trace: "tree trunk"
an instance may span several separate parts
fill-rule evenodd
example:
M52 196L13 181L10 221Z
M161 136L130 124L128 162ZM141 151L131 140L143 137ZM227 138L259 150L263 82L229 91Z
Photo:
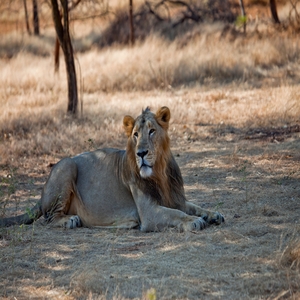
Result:
M73 49L69 32L69 21L68 0L61 0L63 11L63 24L62 24L59 10L57 0L51 0L52 7L53 19L57 36L63 52L66 66L68 87L68 103L67 112L74 114L76 114L77 110L78 98L77 84L76 71L75 67Z
M243 25L243 30L245 34L246 32L246 14L244 6L243 0L240 0L240 5L242 17Z
M55 44L54 55L54 60L55 72L56 74L59 70L60 60L59 54L60 56L60 45L58 37L56 36Z
M129 0L129 15L130 31L130 42L132 46L134 45L135 41L134 32L133 15L133 0Z
M34 35L39 35L39 22L38 11L37 0L33 0L33 21L34 31Z
M24 8L25 16L26 28L29 35L31 35L30 27L29 24L28 13L26 0L23 0Z
M273 19L275 23L280 24L280 21L278 16L277 11L276 1L274 0L270 0L270 8Z

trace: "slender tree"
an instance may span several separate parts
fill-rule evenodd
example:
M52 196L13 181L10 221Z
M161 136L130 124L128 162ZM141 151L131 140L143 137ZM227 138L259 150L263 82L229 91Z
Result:
M239 0L240 4L241 14L242 15L243 29L244 33L246 33L246 14L243 0Z
M32 0L33 6L33 23L34 31L34 35L39 35L40 31L39 33L39 20L38 11L37 0Z
M59 70L60 60L60 46L59 41L57 35L55 41L54 58L54 70L56 74Z
M60 46L58 37L56 36L54 52L54 69L56 74L59 70L60 61L59 57L60 53ZM77 5L83 0L76 0L72 2L68 2L68 10L69 12L77 7ZM61 17L61 12L60 15Z
M51 0L52 10L53 19L56 32L60 45L63 51L65 62L67 74L68 90L68 103L67 112L69 113L76 114L77 111L78 99L77 81L73 50L69 30L69 17L68 0L60 0L62 8L62 18L60 13L57 0Z
M31 34L30 28L29 24L28 13L26 0L23 0L24 9L25 15L25 19L27 32L30 36Z
M130 31L130 42L132 46L134 45L135 41L134 32L133 15L133 0L129 0L129 15Z
M277 11L276 1L274 0L270 0L270 8L272 16L273 19L275 23L280 24L280 22Z

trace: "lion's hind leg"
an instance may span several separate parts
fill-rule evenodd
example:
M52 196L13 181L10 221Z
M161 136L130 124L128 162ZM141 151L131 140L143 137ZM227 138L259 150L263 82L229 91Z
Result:
M51 171L50 175L44 187L42 194L42 209L46 222L55 226L64 227L70 229L82 226L79 216L77 216L72 203L75 199L78 193L75 182L77 177L77 167L74 161L70 158L65 158L55 165Z
M80 217L77 215L71 215L73 216L67 215L65 215L55 219L54 221L49 224L54 227L61 227L67 229L74 229L82 226L82 223Z

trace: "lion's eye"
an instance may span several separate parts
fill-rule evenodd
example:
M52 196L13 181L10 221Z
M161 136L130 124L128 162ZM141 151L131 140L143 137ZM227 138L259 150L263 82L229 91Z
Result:
M138 136L138 132L135 132L134 135L137 139Z
M150 129L149 134L149 136L151 136L155 133L155 129Z

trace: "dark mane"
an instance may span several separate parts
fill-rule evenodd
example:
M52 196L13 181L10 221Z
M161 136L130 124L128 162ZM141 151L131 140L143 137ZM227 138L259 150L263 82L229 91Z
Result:
M151 199L154 199L159 205L171 208L179 209L184 207L186 199L184 194L183 181L181 173L179 168L174 158L171 153L171 157L168 163L166 172L167 176L167 182L161 181L154 177L146 178L141 178L138 173L136 177L138 186L145 194L150 195ZM164 194L167 190L168 195Z

